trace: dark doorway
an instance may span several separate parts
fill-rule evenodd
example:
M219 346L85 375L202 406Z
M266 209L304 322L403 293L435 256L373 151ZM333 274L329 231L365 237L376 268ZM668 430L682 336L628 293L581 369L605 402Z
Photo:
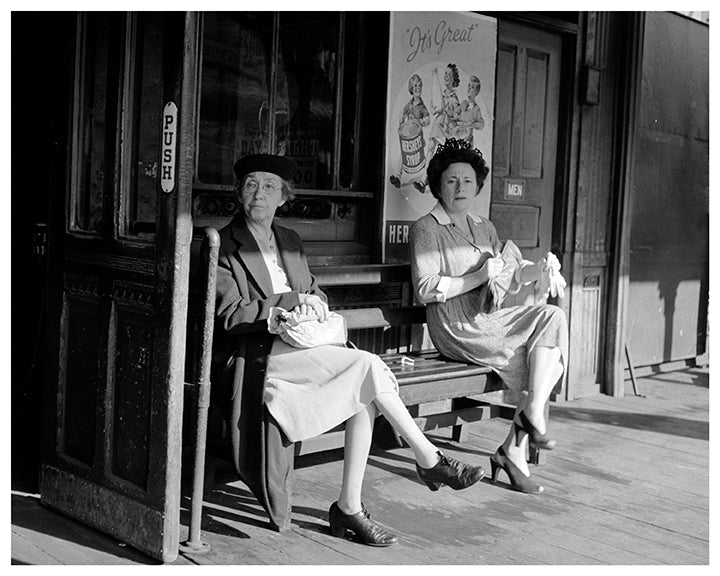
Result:
M44 331L46 312L47 229L51 194L63 193L62 183L52 171L58 156L64 158L65 137L63 133L67 119L67 99L69 75L64 64L69 56L66 38L73 21L71 13L32 12L13 12L11 24L11 228L12 232L11 311L11 442L12 489L35 492L38 488L38 471L41 458L43 374L45 370Z

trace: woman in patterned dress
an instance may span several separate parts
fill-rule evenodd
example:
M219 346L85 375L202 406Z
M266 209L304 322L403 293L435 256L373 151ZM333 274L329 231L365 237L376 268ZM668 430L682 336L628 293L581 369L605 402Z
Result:
M485 312L483 286L501 273L505 264L499 254L502 247L491 221L468 212L471 200L478 194L489 171L480 152L464 141L449 139L434 155L427 169L428 186L438 202L433 209L414 224L410 232L412 279L417 300L427 305L427 323L433 343L440 352L448 357L489 367L499 375L509 389L526 392L517 409L507 438L491 458L492 476L495 481L500 470L505 471L514 489L530 493L540 493L544 488L531 480L526 456L527 444L540 449L552 449L557 442L547 435L544 411L551 392L561 389L567 360L568 334L565 313L557 307L549 305L517 306ZM549 261L559 267L555 257L550 254L537 265L524 260L514 276L519 284L535 282Z
M343 476L339 499L330 507L329 521L332 534L338 537L352 531L363 544L386 547L398 541L396 537L371 519L361 500L361 489L376 415L382 413L414 451L418 477L434 491L444 484L457 490L470 487L484 476L483 467L467 465L440 452L419 429L398 396L396 380L390 370L376 355L342 346L327 345L308 349L294 348L275 336L268 359L264 388L264 404L292 443L313 437L345 422L345 442ZM275 210L289 198L295 165L291 160L278 156L259 154L242 157L234 166L241 211L220 233L216 301L216 333L212 360L228 369L233 361L232 348L237 336L267 333L267 320L271 306L313 315L322 323L329 313L326 296L311 276L298 234L274 223Z

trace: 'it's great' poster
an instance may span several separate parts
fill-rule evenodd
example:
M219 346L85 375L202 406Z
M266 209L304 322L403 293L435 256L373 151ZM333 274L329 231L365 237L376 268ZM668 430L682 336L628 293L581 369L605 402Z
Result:
M384 238L384 262L405 262L409 260L408 232L413 222L431 210L436 202L426 183L426 168L438 145L448 138L464 139L480 150L492 171L492 139L497 39L496 18L469 13L417 12L393 12L390 19L389 79L388 83L385 169ZM485 185L470 209L477 214L487 217L489 209L491 173Z

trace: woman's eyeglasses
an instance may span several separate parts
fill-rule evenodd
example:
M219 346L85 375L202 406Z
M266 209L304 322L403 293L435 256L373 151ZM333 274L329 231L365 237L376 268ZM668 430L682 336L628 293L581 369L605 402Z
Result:
M248 179L244 182L242 190L249 193L255 193L260 187L266 193L273 193L281 190L281 184L278 183L272 180L266 180L261 183L254 179Z

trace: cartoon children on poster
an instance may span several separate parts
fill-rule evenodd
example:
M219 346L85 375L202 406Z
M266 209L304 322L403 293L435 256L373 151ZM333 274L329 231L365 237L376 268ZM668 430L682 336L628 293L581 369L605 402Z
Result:
M430 123L430 113L422 98L423 81L418 74L413 74L408 81L408 90L411 96L409 101L404 106L400 119L398 131L400 142L400 150L402 162L402 171L408 174L413 175L421 171L425 166L425 142L422 128L427 127ZM389 179L393 185L398 188L402 185L401 179L402 173L400 175L392 174Z
M461 70L453 63L443 64L430 66L430 109L425 105L422 95L423 86L422 73L428 73L426 69L417 70L410 77L408 81L409 100L405 104L399 117L398 132L398 141L388 143L399 147L399 167L389 175L390 183L397 189L410 185L423 194L427 190L424 173L427 163L434 153L438 145L451 137L467 140L472 144L474 139L474 132L484 129L485 121L482 113L483 105L478 102L481 85L479 78L475 75L470 75L467 85L467 97L461 102L456 91L461 81Z

